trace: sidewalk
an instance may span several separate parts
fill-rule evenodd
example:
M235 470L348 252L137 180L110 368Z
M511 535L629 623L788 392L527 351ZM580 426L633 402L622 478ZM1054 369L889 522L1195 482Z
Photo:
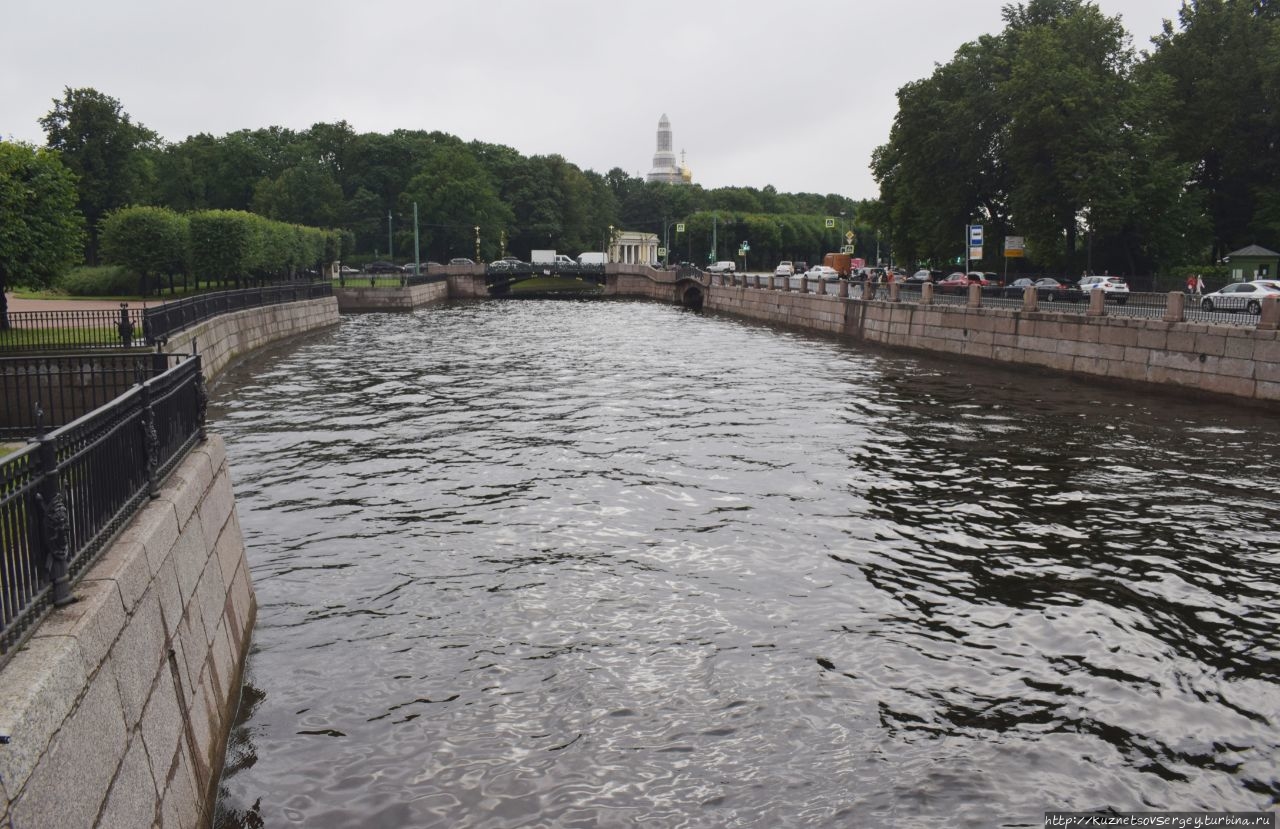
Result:
M119 310L121 302L90 299L80 300L76 299L36 300L14 298L12 294L6 293L9 312L50 311L98 310ZM144 305L148 308L164 304L163 300L150 298ZM140 301L130 301L129 306L130 310L143 308L144 303Z

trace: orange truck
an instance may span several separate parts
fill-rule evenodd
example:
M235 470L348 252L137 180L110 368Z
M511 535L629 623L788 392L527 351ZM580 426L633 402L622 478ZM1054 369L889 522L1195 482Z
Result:
M852 267L852 262L850 254L838 253L828 253L824 255L822 264L835 270L841 278L847 278L851 275Z

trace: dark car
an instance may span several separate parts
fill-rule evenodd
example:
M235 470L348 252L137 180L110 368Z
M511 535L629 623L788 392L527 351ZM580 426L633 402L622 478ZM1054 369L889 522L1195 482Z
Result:
M402 272L401 268L393 263L388 261L375 261L365 265L363 270L367 273L377 274L398 273Z
M1017 279L1001 289L1001 297L1022 299L1024 287L1035 286L1038 301L1049 303L1065 301L1072 302L1080 302L1085 296L1080 290L1070 283L1047 277L1034 280L1026 277Z
M449 263L451 265L474 265L475 263L471 258L459 257L457 258L452 258Z

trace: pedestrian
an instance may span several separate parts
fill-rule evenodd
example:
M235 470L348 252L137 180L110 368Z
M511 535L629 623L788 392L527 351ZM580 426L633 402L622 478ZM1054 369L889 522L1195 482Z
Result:
M1198 295L1203 294L1205 286L1200 274L1197 274L1196 277L1195 290L1195 294Z
M1197 275L1192 274L1187 276L1186 285L1186 292L1188 295L1196 293Z

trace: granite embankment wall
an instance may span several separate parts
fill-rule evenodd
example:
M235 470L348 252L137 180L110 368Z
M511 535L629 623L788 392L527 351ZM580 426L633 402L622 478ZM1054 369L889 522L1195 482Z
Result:
M411 312L422 306L448 299L450 294L450 285L444 280L428 284L399 288L359 287L353 279L346 287L335 287L334 291L340 312Z
M53 611L0 675L0 826L14 829L208 826L227 733L238 702L240 675L256 609L221 438L214 435L194 449L167 480L158 497L148 503L76 586L74 603Z
M0 829L163 827L210 826L227 735L239 701L240 679L256 609L221 438L211 434L168 476L158 497L147 503L76 585L73 604L54 610L0 671ZM207 378L213 377L233 360L271 342L339 322L337 299L327 298L246 309L206 321L171 337L166 350L185 353L197 345Z
M201 356L204 374L208 380L221 372L231 361L269 343L339 323L338 301L334 296L315 299L250 308L210 319L171 336L164 350L176 353L191 352L193 342Z
M1049 369L1119 381L1138 382L1248 400L1269 407L1280 408L1280 334L1270 322L1256 327L1169 321L1155 318L1104 315L1101 302L1095 303L1096 315L1028 310L857 300L834 296L713 284L707 287L705 309L887 345ZM1276 311L1264 308L1264 320Z

